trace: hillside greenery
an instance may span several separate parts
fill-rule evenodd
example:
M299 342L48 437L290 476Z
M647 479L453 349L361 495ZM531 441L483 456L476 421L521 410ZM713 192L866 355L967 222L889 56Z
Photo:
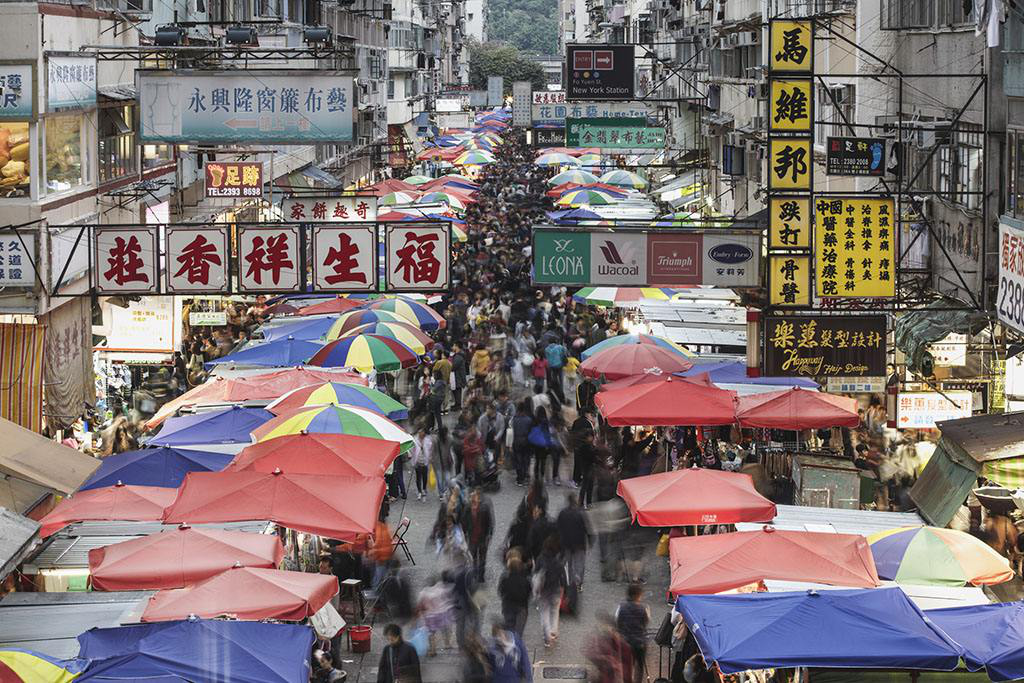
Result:
M558 45L557 39L558 29L558 0L487 0L487 36L490 41L509 43L523 51L546 55L557 55Z

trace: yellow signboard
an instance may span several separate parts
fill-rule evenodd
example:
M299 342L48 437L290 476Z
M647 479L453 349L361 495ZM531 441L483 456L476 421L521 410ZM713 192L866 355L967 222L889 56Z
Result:
M776 196L769 199L769 249L806 249L810 247L810 227L811 201L810 196Z
M815 205L816 281L817 294L822 297L890 298L896 296L896 223L894 199L819 197Z
M770 84L770 110L769 129L774 132L790 132L811 133L813 125L813 83L811 79L788 79L786 80L772 80Z
M795 137L791 138L774 138L770 140L768 167L769 191L784 190L798 191L803 190L810 191L812 186L813 151L811 137Z
M806 307L811 305L811 255L794 254L790 255L772 254L769 260L769 287L770 291L769 302L772 307Z
M769 69L770 73L807 74L813 73L814 44L812 20L772 20L770 24Z

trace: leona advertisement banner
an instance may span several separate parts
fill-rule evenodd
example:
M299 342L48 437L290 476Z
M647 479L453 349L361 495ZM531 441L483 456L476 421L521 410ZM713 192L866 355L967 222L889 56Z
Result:
M533 281L538 284L558 284L570 286L603 285L655 285L678 286L707 285L725 287L741 287L756 286L760 283L760 235L753 233L697 233L690 231L624 232L579 230L575 231L541 228L533 232Z

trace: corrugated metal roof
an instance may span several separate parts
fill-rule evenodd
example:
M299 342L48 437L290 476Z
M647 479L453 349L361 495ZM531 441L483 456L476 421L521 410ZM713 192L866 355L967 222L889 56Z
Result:
M34 542L38 539L39 523L15 513L0 506L0 580L4 579L24 558L29 552Z
M957 509L961 506L977 480L977 469L981 467L965 455L958 454L958 449L949 447L945 434L909 493L910 498L918 507L922 516L932 525L944 527L953 519Z
M871 511L803 506L777 505L777 516L769 523L781 530L790 530L824 532L869 535L876 532L898 527L923 525L924 521L917 513ZM735 526L741 531L757 530L765 525L758 523L740 523Z
M982 462L1024 456L1024 412L1013 412L981 415L938 423L943 438L952 442L977 462Z

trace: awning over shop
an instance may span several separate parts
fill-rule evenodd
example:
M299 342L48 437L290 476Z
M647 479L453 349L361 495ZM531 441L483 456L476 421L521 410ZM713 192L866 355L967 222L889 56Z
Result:
M101 86L97 88L98 93L101 97L105 97L109 99L125 101L137 99L138 94L133 84L120 84L119 85Z
M952 332L961 332L976 333L988 324L989 320L987 314L973 310L968 304L955 299L943 298L919 309L907 312L897 318L893 324L894 342L897 348L906 354L908 367L915 372L922 372L922 366L928 354L928 345L942 339ZM958 306L962 310L946 310Z
M10 476L12 480L66 495L74 491L100 466L100 461L71 448L57 443L5 419L0 418L0 442L4 445L0 452L0 472ZM20 494L13 496L16 500L6 500L4 494L0 493L0 504L20 512L29 501ZM30 498L39 493L28 488L21 492Z
M40 524L0 506L0 583L22 561L31 550L35 541L39 536Z
M943 438L909 493L911 499L917 506L922 517L930 524L944 527L950 522L970 491L974 487L978 474L975 463L969 458L964 457Z
M925 615L966 650L965 660L969 670L976 671L985 668L991 681L1019 680L1024 677L1024 603L1015 602L933 610L926 611Z
M342 185L341 181L334 176L317 166L313 165L301 170L301 174L307 178L321 184L326 188L332 189L340 187Z

